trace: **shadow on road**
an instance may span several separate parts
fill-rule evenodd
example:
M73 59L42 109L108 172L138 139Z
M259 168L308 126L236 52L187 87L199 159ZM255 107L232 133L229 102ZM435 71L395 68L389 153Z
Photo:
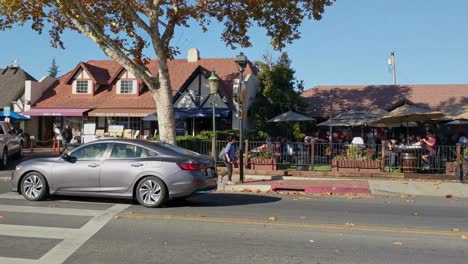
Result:
M191 197L184 199L177 199L168 201L163 207L169 208L188 207L216 207L237 206L253 204L258 204L278 202L282 198L277 197L253 194L243 194L221 193L212 193L208 194ZM113 204L117 203L126 204L133 204L138 205L138 202L128 199L109 198L89 197L67 196L55 195L49 197L47 201L60 201L64 202L68 201L98 203L106 203Z
M211 193L206 195L196 196L183 200L178 199L176 200L172 200L167 203L167 207L172 207L170 208L179 207L214 207L237 206L243 205L256 204L271 203L280 201L282 199L280 197L276 197L263 195L251 194L227 193Z

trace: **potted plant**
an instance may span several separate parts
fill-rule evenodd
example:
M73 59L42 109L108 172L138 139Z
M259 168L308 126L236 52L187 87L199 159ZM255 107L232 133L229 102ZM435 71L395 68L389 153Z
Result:
M380 170L381 163L378 159L374 159L375 153L375 149L362 149L356 145L350 145L343 154L337 156L333 159L332 163L333 171L350 172L379 172Z
M275 153L272 151L261 151L263 152L253 153L249 153L249 164L251 169L254 170L261 170L270 171L277 170L277 165Z

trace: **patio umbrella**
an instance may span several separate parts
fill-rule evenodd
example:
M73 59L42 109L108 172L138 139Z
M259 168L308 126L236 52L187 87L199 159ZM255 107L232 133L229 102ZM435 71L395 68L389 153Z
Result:
M378 119L382 116L388 113L387 111L375 108L371 110L351 110L340 114L333 118L330 125L330 119L317 125L319 126L329 126L331 125L336 126L357 127L361 127L361 137L363 137L363 132L362 127Z
M15 112L10 112L9 118L11 119L18 120L29 120L31 119L27 117L22 115ZM3 112L4 111L0 111L0 118L5 118L5 116Z
M455 120L453 121L452 121L448 123L444 124L447 125L468 125L468 120Z
M315 119L296 113L292 111L288 111L269 120L267 122L273 123L277 123L286 122L284 123L291 122L298 122L315 121ZM289 125L287 128L287 135L289 135Z
M372 123L377 125L381 124L385 125L386 124L405 123L408 124L412 122L428 121L434 119L439 118L444 116L444 114L440 112L431 110L426 108L423 108L412 105L406 104L402 106L395 109L388 114L382 117L378 120ZM407 124L407 142L409 145L409 127Z
M379 109L369 110L370 111L362 110L351 110L340 114L336 116L332 119L332 126L362 126L367 125L372 122L378 120L382 116L389 112ZM317 125L319 126L330 126L330 119L326 121Z
M275 123L282 122L295 122L310 121L314 121L315 119L296 113L292 111L288 111L269 120L266 122L277 122Z

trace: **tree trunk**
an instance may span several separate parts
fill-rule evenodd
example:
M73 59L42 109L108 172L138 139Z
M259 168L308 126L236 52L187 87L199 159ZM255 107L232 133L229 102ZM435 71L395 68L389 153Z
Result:
M152 95L156 102L157 107L158 127L160 138L160 140L173 144L176 144L176 140L175 121L173 108L172 101L172 91L167 64L167 60L163 59L164 60L159 59L158 62L159 84L159 89L150 89Z

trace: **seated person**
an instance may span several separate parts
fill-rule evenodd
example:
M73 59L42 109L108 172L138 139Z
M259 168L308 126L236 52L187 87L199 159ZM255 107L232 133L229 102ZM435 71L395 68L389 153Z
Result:
M385 152L384 152L386 157L390 157L390 166L393 167L395 166L395 162L397 155L396 151L398 150L398 143L396 139L394 138L387 142Z
M364 145L364 141L362 137L354 137L351 142L351 144L358 145Z
M435 157L436 155L436 151L435 147L437 142L435 138L433 133L430 130L427 135L427 138L423 138L421 141L422 144L423 142L426 146L426 154L422 156L423 161L427 164L424 169L428 169L429 167L429 159Z
M464 146L468 145L468 139L465 134L466 133L461 133L459 139L458 138L458 143L462 145L466 145Z
M258 150L263 151L269 151L273 152L274 150L274 146L272 142L272 138L270 137L269 136L266 140L266 143L257 148Z

